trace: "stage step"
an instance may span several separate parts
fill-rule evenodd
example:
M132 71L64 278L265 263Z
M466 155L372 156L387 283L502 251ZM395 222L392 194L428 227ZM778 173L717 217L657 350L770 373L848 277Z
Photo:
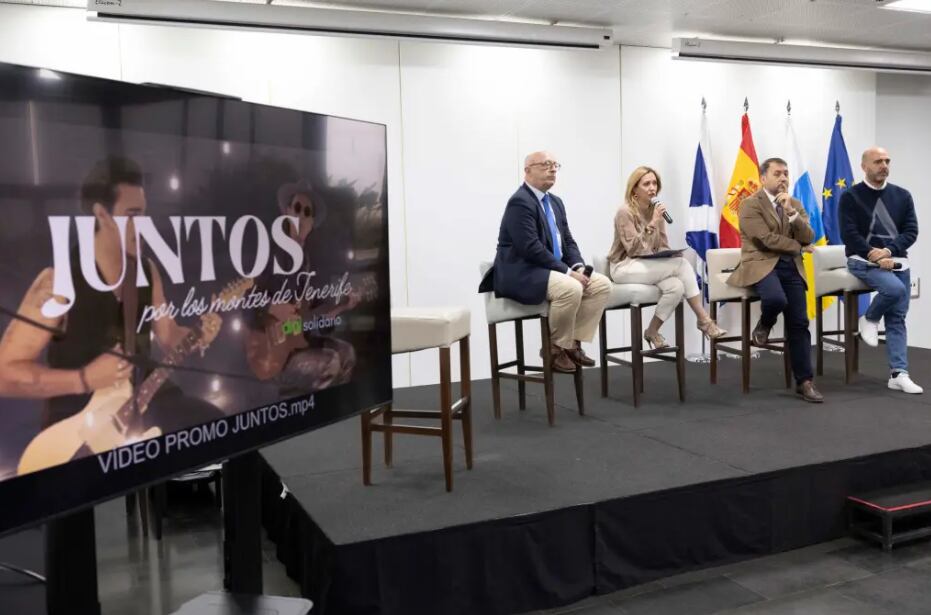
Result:
M894 487L857 495L848 496L848 525L851 533L879 543L885 552L891 551L893 545L925 537L931 536L931 481L927 481Z

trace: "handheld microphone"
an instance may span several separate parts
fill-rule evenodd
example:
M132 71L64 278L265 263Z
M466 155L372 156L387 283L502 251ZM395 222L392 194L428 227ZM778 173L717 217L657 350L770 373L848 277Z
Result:
M664 211L663 216L667 224L672 224L673 221L668 211ZM656 206L662 203L659 198L655 196L651 198L651 204Z

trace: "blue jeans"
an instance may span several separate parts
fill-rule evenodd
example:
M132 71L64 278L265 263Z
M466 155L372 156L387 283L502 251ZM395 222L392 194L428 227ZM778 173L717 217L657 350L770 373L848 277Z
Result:
M877 292L865 314L868 321L879 322L881 318L885 321L886 346L890 369L897 372L908 372L906 319L910 298L910 270L889 271L869 266L866 262L855 259L848 259L847 265L850 272L868 286Z

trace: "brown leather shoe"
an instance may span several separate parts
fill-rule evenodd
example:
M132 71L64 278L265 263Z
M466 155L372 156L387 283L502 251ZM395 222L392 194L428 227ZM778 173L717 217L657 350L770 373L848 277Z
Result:
M553 371L564 373L575 373L578 368L576 363L572 360L568 354L568 351L556 345L552 345L550 351L552 359L552 367ZM543 353L542 348L540 352L542 359Z
M812 380L806 380L797 386L796 389L797 394L802 397L805 401L813 403L822 403L824 399L821 393L816 388Z
M572 362L580 366L587 367L593 367L596 363L594 360L587 356L582 347L580 342L576 341L576 347L573 349L566 349L565 352Z
M751 339L754 344L761 346L767 344L770 332L770 328L764 327L761 320L758 321L751 334Z

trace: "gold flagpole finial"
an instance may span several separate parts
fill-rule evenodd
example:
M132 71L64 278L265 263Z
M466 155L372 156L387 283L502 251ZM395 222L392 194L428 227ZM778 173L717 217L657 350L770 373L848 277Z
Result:
M835 106L835 111L838 116L840 113L840 107L839 100L837 100Z
M744 109L745 113L748 113L749 108L749 104L748 99L749 98L745 97L744 104Z

